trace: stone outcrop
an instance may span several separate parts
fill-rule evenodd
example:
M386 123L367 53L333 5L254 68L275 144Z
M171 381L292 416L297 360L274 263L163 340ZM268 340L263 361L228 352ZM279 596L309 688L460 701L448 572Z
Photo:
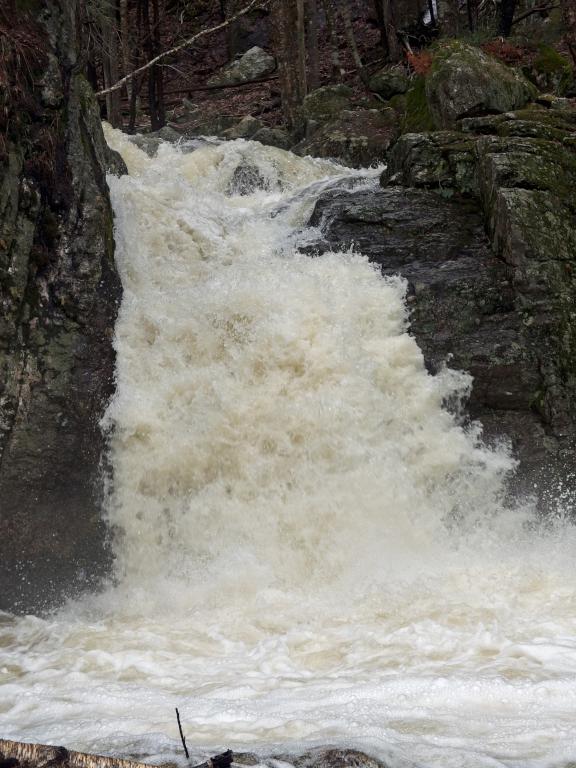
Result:
M113 389L114 356L111 338L121 290L113 259L112 217L105 171L123 172L123 163L104 143L98 109L78 62L81 26L76 0L45 0L34 5L35 13L19 12L12 34L34 36L34 56L23 66L10 69L10 58L5 60L9 76L20 78L19 87L3 94L4 115L8 115L1 152L0 234L0 610L38 611L96 584L109 567L105 524L101 521L103 437L98 424Z
M410 83L407 71L403 66L397 65L389 65L382 68L372 75L369 81L370 90L377 94L384 99L388 100L397 95L406 93Z
M228 86L258 80L266 77L274 72L276 68L276 58L258 46L253 47L225 66L209 79L207 84L210 86Z
M312 91L305 97L302 106L302 117L307 120L318 121L329 120L337 118L343 110L351 108L352 91L347 85L340 84L323 86Z
M306 138L292 148L296 154L327 158L335 158L341 163L354 167L368 166L384 162L389 149L398 137L400 130L397 113L392 109L381 110L375 109L344 110L334 119L315 127Z
M330 192L318 201L311 223L323 223L325 245L342 248L352 244L381 266L385 274L401 273L407 280L412 329L432 371L444 364L472 373L474 380L469 406L470 417L481 421L490 440L509 439L523 466L519 482L550 484L572 465L576 431L576 241L574 226L576 207L576 113L534 107L520 112L462 120L456 130L404 135L394 146L378 192Z
M536 90L520 72L503 64L476 47L467 45L456 40L443 44L435 54L431 70L426 79L426 94L431 114L438 128L452 128L458 120L465 117L489 113L504 113L524 106L535 96Z

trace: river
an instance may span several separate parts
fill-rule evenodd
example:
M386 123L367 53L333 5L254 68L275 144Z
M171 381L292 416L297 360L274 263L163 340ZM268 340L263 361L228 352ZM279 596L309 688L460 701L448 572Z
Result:
M192 148L163 144L152 159L119 133L107 128L108 140L126 159L130 175L109 179L116 218L117 260L125 292L116 329L117 391L104 419L114 476L106 513L115 532L116 574L104 592L69 604L48 618L0 616L0 736L162 761L181 753L173 707L179 707L193 758L229 748L283 755L326 744L359 748L396 766L414 764L434 768L501 766L544 768L576 759L576 536L557 499L545 523L539 520L529 499L506 503L506 481L515 466L505 447L490 450L482 444L480 426L464 429L444 404L462 399L471 384L467 375L448 369L432 377L410 332L403 280L384 277L359 252L304 255L300 250L319 236L305 225L319 195L326 189L377 186L378 170L357 171L248 142L197 142Z

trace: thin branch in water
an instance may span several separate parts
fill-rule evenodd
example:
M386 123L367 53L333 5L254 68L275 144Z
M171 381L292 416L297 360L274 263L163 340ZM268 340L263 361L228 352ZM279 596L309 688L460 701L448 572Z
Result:
M185 737L182 729L179 712L178 708L175 708L180 736L184 750L186 758L189 759L189 754L186 743Z

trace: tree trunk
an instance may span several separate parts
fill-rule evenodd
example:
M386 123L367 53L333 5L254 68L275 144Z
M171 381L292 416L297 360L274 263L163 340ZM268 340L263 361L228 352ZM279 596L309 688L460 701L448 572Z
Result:
M128 0L120 0L120 21L121 43L123 70L124 75L128 74L132 68L132 51L131 38L129 30ZM133 83L130 79L126 84L126 92L129 103L131 102L131 96L133 88Z
M339 8L341 16L343 20L346 37L351 51L354 63L363 82L367 85L368 77L363 65L356 42L350 11L348 4L348 0L340 0Z
M310 90L316 89L320 83L319 72L318 49L318 13L317 0L309 0L308 5L308 33L307 37L308 43L309 79Z
M576 66L576 0L561 0L562 15L565 28L565 40L573 60L574 66Z
M386 35L388 51L388 60L392 62L396 62L400 60L402 53L402 49L398 40L397 31L393 6L393 0L382 0L384 24Z
M154 74L156 101L157 123L157 128L163 127L166 123L164 99L164 94L163 71L162 65L155 65L151 71L151 75ZM152 0L153 16L153 33L154 55L160 54L162 45L161 40L161 20L159 8L159 0Z
M452 37L457 36L460 32L460 21L459 0L439 0L438 5L439 24L444 36Z
M334 10L332 4L332 0L322 0L323 7L325 15L327 28L329 35L331 44L332 76L335 79L342 79L344 75L344 70L341 64L339 53L339 43L336 28Z
M498 34L504 37L508 37L511 33L513 20L516 7L516 0L501 0Z
M298 70L299 90L300 99L303 99L307 92L306 54L305 14L305 0L296 0L297 22L297 56Z
M298 14L295 0L276 0L271 9L271 25L275 51L277 58L283 111L289 128L298 130L301 128L300 107L303 95L298 58L298 48L294 44L294 32L298 27Z
M118 81L119 77L118 54L118 32L116 20L116 8L115 4L103 11L103 18L101 31L103 44L102 58L104 83L107 88L107 82L111 85ZM111 92L106 98L107 119L113 127L122 127L121 96L120 92Z

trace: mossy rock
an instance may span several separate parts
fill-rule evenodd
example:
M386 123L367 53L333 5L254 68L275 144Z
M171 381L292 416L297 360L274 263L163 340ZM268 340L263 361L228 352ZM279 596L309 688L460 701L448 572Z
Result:
M493 199L501 188L537 190L549 193L555 196L559 205L576 212L576 155L568 148L552 141L527 137L483 137L476 143L476 150L479 160L479 173L484 195L487 200Z
M325 121L336 118L343 110L349 109L351 103L352 91L348 86L342 84L324 86L314 90L305 97L302 107L302 115L306 120L321 121Z
M434 189L446 197L450 197L455 194L477 196L479 191L476 169L475 141L468 136L457 132L441 131L425 134L404 134L396 143L390 153L387 166L381 177L381 185L398 185Z
M426 92L426 82L424 76L418 76L413 80L411 85L405 96L405 100L404 104L405 108L402 128L404 133L431 131L437 127L429 107Z
M522 107L537 95L536 88L518 71L506 66L480 49L457 41L448 41L437 48L430 73L426 79L426 94L429 110L438 127L451 128L462 118L494 113L505 113Z
M376 93L386 100L390 99L396 95L406 93L410 84L410 80L405 68L397 65L383 67L370 78L369 84L370 90Z
M397 113L391 108L387 110L345 110L337 118L322 125L309 137L297 144L292 150L297 154L336 159L343 164L354 167L364 167L385 161L389 149L399 136L401 127Z
M530 75L540 90L553 93L561 96L565 95L573 84L573 75L571 63L568 59L551 46L540 45L538 54L533 63L531 68Z

